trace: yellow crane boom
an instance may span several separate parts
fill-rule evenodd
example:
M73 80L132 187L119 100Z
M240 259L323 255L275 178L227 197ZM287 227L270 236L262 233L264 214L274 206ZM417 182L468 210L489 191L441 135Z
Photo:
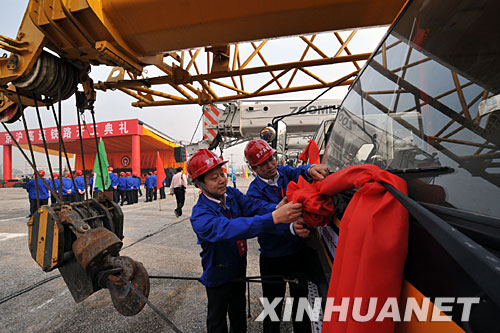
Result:
M14 87L5 88L12 81L19 89L45 96L50 90L49 97L58 98L48 82L43 88L34 84L42 74L49 77L49 81L64 81L62 70L71 72L73 67L80 74L67 82L68 87L80 82L85 83L89 99L92 87L86 77L87 66L101 64L123 68L117 77L94 86L99 89L117 88L139 100L134 106L145 106L196 103L203 104L213 102L315 88L331 85L339 80L325 80L307 72L307 67L338 63L351 62L360 70L355 62L368 59L369 52L352 54L347 46L356 33L354 29L348 38L336 37L341 46L338 53L330 56L314 45L314 38L301 36L308 50L313 50L321 57L312 62L305 57L282 64L269 64L260 51L267 39L285 36L311 34L319 32L385 25L391 23L405 1L401 0L327 0L305 1L300 0L239 2L223 0L166 2L162 0L30 0L16 39L0 36L0 47L11 52L10 58L0 58L0 112L4 111L8 100L14 100ZM304 71L319 83L314 86L286 86L279 82L279 77L292 69ZM270 72L273 80L260 90L245 91L242 75ZM262 40L253 44L254 52L246 60L239 58L237 42ZM144 82L143 70L146 65L154 65L166 75ZM54 59L46 57L45 62L39 60L44 47L56 52L66 65L54 64ZM150 89L151 84L169 84L178 92L177 96ZM197 57L203 47L207 53L207 63L204 72L197 65ZM222 97L213 91L210 84L216 84L232 92ZM252 57L261 57L263 65L255 69L247 66ZM21 93L24 104L29 105L31 96ZM278 89L265 89L272 83L277 83ZM170 65L164 61L169 56L176 62ZM154 96L166 99L162 101L154 100ZM230 78L231 81L222 82L221 78ZM242 82L236 84L237 75ZM125 73L132 80L125 80ZM68 88L69 96L74 89ZM20 79L22 84L15 84Z

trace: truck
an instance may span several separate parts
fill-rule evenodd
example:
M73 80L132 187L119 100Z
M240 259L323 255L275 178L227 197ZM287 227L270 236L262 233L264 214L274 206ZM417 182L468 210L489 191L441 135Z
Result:
M276 145L277 151L280 156L285 161L296 155L306 147L309 139L311 140L323 121L329 119L334 119L341 99L325 99L309 103L305 101L268 101L252 103L238 101L226 103L222 107L218 105L203 105L203 139L199 142L187 146L188 153L191 154L201 147L208 147L212 149L218 146L222 150L249 140L262 137L264 129L274 131L268 127L279 117L286 116L283 120L277 122Z
M495 1L474 2L432 1L416 0L407 3L363 68L340 105L336 119L326 120L315 135L324 162L333 173L353 165L373 164L406 180L409 195L397 197L410 213L408 248L401 299L417 294L433 300L444 296L454 298L478 296L482 301L473 307L466 321L462 315L462 306L442 307L451 320L445 323L418 322L397 323L396 330L403 332L492 332L500 329L499 267L500 243L500 210L497 202L500 197L499 148L500 140L498 98L499 90L498 73L500 50L497 43L490 43L490 37L498 34L500 30L491 13L500 8ZM329 225L318 228L315 242L324 277L322 289L324 296L335 255L338 239L342 234L342 215L355 191L336 195L338 211Z
M428 319L396 323L397 332L497 332L500 327L500 268L499 143L499 44L495 38L500 32L496 16L500 9L498 1L449 0L369 1L327 1L321 2L283 1L278 5L241 3L244 9L223 17L226 12L218 8L233 8L229 1L218 7L201 1L199 11L186 11L184 15L156 0L136 6L118 0L102 2L90 1L61 1L54 7L47 1L32 1L16 39L1 38L1 46L12 54L0 60L0 115L3 121L17 121L24 106L53 103L72 95L79 83L83 83L82 104L90 109L95 95L94 89L117 89L137 99L135 106L142 107L199 103L205 105L286 92L330 87L342 81L342 77L319 84L290 89L264 90L293 68L298 70L329 63L367 61L354 81L344 81L350 88L334 116L326 116L316 133L299 130L316 139L324 163L333 173L354 165L373 165L407 180L408 196L386 188L409 212L408 248L401 299L411 296L430 300L437 306L436 299L444 297L458 299L480 297L479 301L464 318L464 306L439 307L452 321L432 322ZM374 52L370 54L353 54L250 68L245 68L253 57L257 57L263 45L254 43L251 56L240 63L235 47L229 48L230 43L321 31L386 24L392 21L392 25ZM310 298L326 296L339 238L342 234L342 217L356 190L334 195L336 210L329 223L313 232L309 243L315 250L315 267L310 271L316 286L310 289ZM237 102L217 111L234 119L225 118L207 127L207 145L223 142L226 146L237 142L223 141L222 135L238 140L259 135L268 124L263 103L253 111ZM121 72L107 81L94 84L86 77L90 64L103 64L121 67ZM235 84L242 76L269 72L273 78L253 92ZM206 47L211 61L206 73L193 73L198 47ZM146 65L154 65L167 75L149 78L141 72ZM171 85L179 94L175 96L150 89L154 85ZM156 18L132 26L127 23L148 13ZM212 90L213 85L225 86L233 95L220 96ZM310 38L302 36L308 47L320 53ZM58 54L57 60L45 54L44 46ZM59 92L55 84L58 80L66 83ZM176 65L165 64L164 58L175 59ZM287 118L287 133L292 127L292 116ZM247 22L253 19L261 23L250 28ZM42 82L47 67L50 80ZM233 85L220 81L222 77L231 79ZM39 100L32 92L50 97ZM346 51L347 43L344 39L340 51ZM280 149L287 153L286 142Z

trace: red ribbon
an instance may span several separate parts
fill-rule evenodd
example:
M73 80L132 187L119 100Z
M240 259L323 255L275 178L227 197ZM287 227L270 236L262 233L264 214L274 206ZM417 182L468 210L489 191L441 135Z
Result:
M288 185L287 195L290 201L303 203L304 219L309 219L308 223L317 223L322 226L333 214L333 204L327 198L350 189L359 188L348 205L340 223L340 233L327 297L334 297L334 305L340 305L343 297L350 298L347 321L339 321L339 312L333 312L330 320L324 320L322 332L343 332L354 333L369 332L384 333L394 331L394 323L390 318L376 323L375 319L386 301L389 297L399 298L403 277L403 270L407 252L408 234L408 211L379 182L384 182L390 184L403 193L407 194L406 181L373 165L355 165L334 173L323 180L312 185L300 179L298 184L292 183ZM370 297L377 297L376 314L367 322L356 322L352 316L354 297L362 297L361 315L367 314ZM330 216L322 215L321 219L313 214L319 215L330 211Z
M329 223L334 212L334 206L332 196L321 195L317 187L321 182L313 183L314 184L309 183L300 176L298 182L299 183L290 182L287 187L287 200L294 202L303 204L303 216L304 220L309 227L323 226Z

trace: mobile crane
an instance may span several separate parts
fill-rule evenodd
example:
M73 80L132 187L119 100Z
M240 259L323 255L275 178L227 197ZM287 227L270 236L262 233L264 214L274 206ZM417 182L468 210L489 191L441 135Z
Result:
M482 303L472 311L470 320L465 322L453 312L451 322L440 324L414 321L396 327L401 331L460 331L489 332L499 329L500 297L498 293L500 240L498 205L493 200L498 198L498 75L498 44L490 38L499 32L495 16L499 9L496 1L396 1L277 1L255 4L191 2L173 3L167 7L159 0L130 2L122 0L107 1L33 0L29 6L16 38L0 37L0 46L12 54L0 60L0 115L3 123L19 119L25 106L49 105L73 95L79 82L84 88L77 98L82 111L92 108L96 90L117 89L137 99L133 106L141 107L197 103L203 105L281 93L330 87L340 83L351 86L334 123L324 123L316 136L326 164L334 171L359 162L375 164L407 179L410 197L397 197L410 212L410 235L403 296L410 294L431 297L445 294L454 297L481 296ZM307 45L300 60L270 65L261 53L267 38L387 24L397 17L374 54L350 52L350 43L356 34L333 33L340 46L331 57L314 44L315 35L298 37ZM321 230L317 242L325 277L333 259L342 214L340 209L335 221ZM310 70L313 66L326 66L341 63L352 65L354 71L326 80ZM106 82L93 83L88 76L89 66L98 64L117 66ZM263 73L270 75L270 80L252 90L245 89L243 77ZM437 230L418 217L429 212L444 221ZM301 72L315 80L314 84L293 85L296 72ZM238 42L263 40L249 43L253 49L247 58L242 58ZM146 78L142 69L150 64L166 75ZM153 90L152 85L169 85L175 93ZM361 70L358 62L367 61L356 81L344 79ZM203 67L200 61L200 47L205 47L208 61ZM352 192L337 197L338 202L349 202ZM312 49L321 57L308 60L306 53ZM264 65L250 67L250 62L258 57ZM48 55L43 48L50 49L59 56ZM281 82L289 74L287 85Z
M251 139L260 138L262 130L271 124L276 117L295 114L308 103L303 101L279 102L271 102L243 103L239 101L225 104L223 109L213 105L203 105L203 139L198 143L186 146L190 155L200 148L212 148L218 147L222 149L227 148ZM338 106L341 100L318 100L311 104L298 115L287 118L279 123L276 148L281 157L285 160L292 155L301 151L308 145L308 140L312 139L322 122L322 121L335 118Z

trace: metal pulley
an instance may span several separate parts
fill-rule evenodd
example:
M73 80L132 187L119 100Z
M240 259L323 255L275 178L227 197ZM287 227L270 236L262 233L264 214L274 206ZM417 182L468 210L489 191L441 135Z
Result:
M51 98L55 100L64 100L70 97L76 90L79 79L79 74L80 70L70 63L47 52L43 51L36 61L32 69L26 74L20 77L12 82L15 87L22 91L28 91L32 94L43 95Z
M123 244L123 213L118 205L108 200L99 201L92 199L86 201L62 205L42 206L32 217L28 223L29 231L29 246L32 257L46 272L58 268L76 302L81 302L93 293L103 288L108 288L115 308L122 314L128 316L134 315L141 311L145 304L131 287L130 283L147 298L149 294L149 277L143 265L128 257L118 256Z

